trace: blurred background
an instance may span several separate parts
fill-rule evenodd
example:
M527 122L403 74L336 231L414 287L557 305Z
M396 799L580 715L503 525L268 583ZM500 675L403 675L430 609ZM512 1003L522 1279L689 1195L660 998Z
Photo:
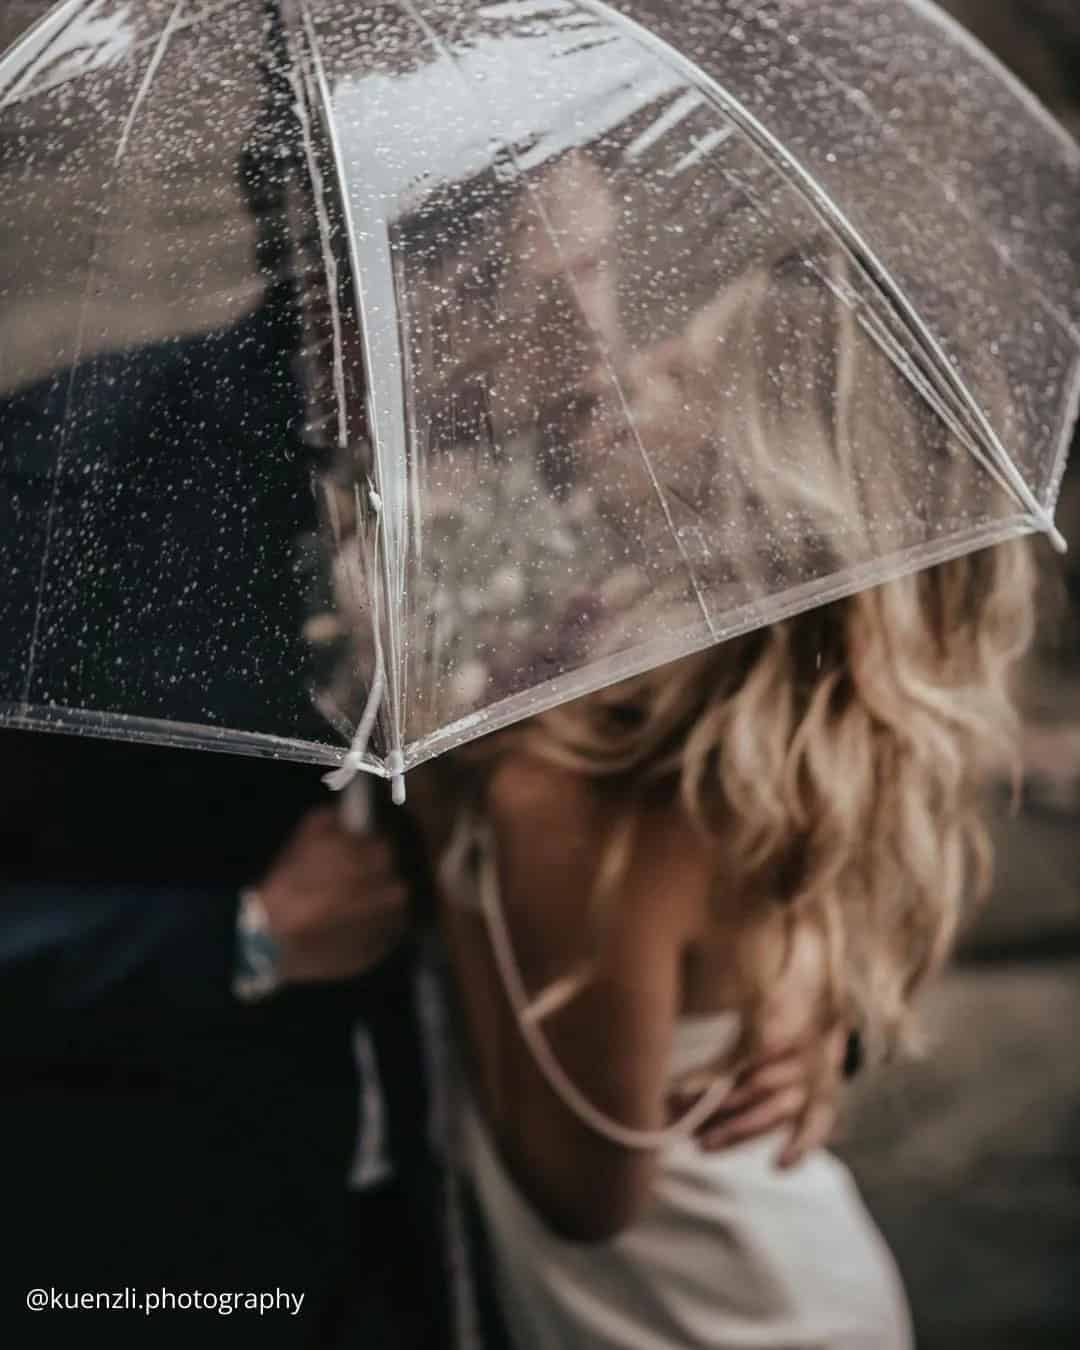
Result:
M1005 784L994 803L998 862L994 895L966 930L955 964L926 1002L927 1055L919 1062L895 1066L864 1083L854 1095L840 1148L855 1171L873 1212L895 1250L909 1287L923 1350L1033 1350L1080 1345L1080 1057L1074 1042L1080 1035L1080 446L1066 476L1058 521L1074 552L1060 560L1041 547L1040 640L1023 676L1025 787L1014 810ZM1075 0L951 0L944 6L1008 63L1076 135L1080 136L1080 4ZM0 8L0 52L49 6L41 0L4 0ZM189 314L192 333L229 321L245 311L249 296L210 289L211 310ZM13 172L13 160L5 154L0 179Z
M1007 788L996 803L997 876L992 898L968 928L953 967L926 1002L927 1055L921 1063L896 1066L865 1085L853 1104L841 1147L898 1257L908 1284L923 1350L1035 1350L1080 1345L1080 897L1080 464L1075 440L1058 516L1073 553L1059 561L1040 545L1042 568L1038 643L1024 675L1026 782L1018 811L1011 812ZM949 0L945 6L1033 88L1074 135L1080 135L1080 7L1075 0Z

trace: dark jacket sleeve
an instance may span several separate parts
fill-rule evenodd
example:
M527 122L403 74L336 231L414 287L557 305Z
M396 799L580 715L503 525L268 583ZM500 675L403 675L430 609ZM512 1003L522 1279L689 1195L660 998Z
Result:
M233 1004L231 987L238 899L231 891L157 885L65 884L20 882L0 888L0 1009L9 1014L59 1015L76 1012L147 1014L156 1008L180 1014L204 1014L224 1011Z

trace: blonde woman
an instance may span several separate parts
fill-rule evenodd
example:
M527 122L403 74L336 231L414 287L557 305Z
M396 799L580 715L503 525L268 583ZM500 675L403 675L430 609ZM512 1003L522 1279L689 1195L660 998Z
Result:
M770 991L808 970L806 1018L827 1046L829 1026L857 1024L879 1055L910 1037L915 994L946 956L963 907L985 884L987 846L978 810L981 778L1007 752L1014 721L1008 674L1029 640L1031 574L1024 548L1013 543L972 553L850 596L598 693L496 737L470 758L471 792L443 858L444 921L471 1075L464 1162L493 1253L499 1301L519 1350L709 1348L899 1350L912 1344L906 1303L894 1264L842 1164L818 1148L796 1165L786 1131L707 1154L689 1137L769 1031ZM684 335L626 370L636 433L656 448L663 482L681 482L735 547L707 583L752 597L757 583L835 570L894 545L931 548L940 500L963 502L975 518L1002 508L973 458L925 408L880 342L870 341L845 261L826 249L792 256L754 274L701 310ZM617 416L580 444L576 475L616 529L635 475ZM823 1063L819 1090L788 1084L805 1124L829 1109L830 1067ZM672 1097L702 1108L673 1123ZM727 1105L739 1107L760 1084L736 1089Z

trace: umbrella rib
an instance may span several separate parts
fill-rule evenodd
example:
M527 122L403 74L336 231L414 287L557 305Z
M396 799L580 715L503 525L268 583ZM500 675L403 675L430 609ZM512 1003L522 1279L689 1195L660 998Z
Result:
M114 157L114 167L119 165L125 155L130 137L139 112L149 92L187 0L177 0L161 33L128 114Z
M94 67L74 71L34 84L31 79L40 60L20 76L17 70L5 93L4 79L7 66L23 55L25 45L34 41L35 37L45 42L41 50L42 57L67 27L71 19L61 11L70 10L72 19L90 0L59 0L58 4L6 51L0 54L0 110L12 104L40 96L68 83L88 78L94 71ZM185 18L174 26L173 35L199 25L234 6L237 0L218 0L206 8ZM132 62L142 51L160 40L152 36L134 41L122 54L109 63L110 69Z
M385 687L385 676L380 640L375 632L375 667L364 708L358 722L353 723L345 716L328 691L314 689L312 696L316 708L349 743L338 768L323 779L338 790L347 787L357 769L385 775L385 767L366 751ZM324 481L321 486L330 532L344 570L344 581L352 592L350 598L354 608L363 608L366 599L370 608L373 580L369 580L360 539L363 506L358 489L354 485L355 517L357 531L355 551L346 552L346 535L335 489ZM373 625L377 624L377 615L373 615Z
M336 790L342 790L350 784L357 771L367 766L367 749L383 700L385 689L385 659L379 624L378 603L376 599L372 605L375 667L367 698L349 748L340 767L323 777L327 785ZM350 559L350 574L356 568L363 578L362 549L358 532L356 553ZM354 487L358 530L362 516L362 506L358 487ZM397 801L401 790L401 774L394 777L394 794ZM376 557L373 575L378 580L378 562ZM375 551L379 550L379 532L376 530Z
M35 731L56 731L98 739L127 741L158 746L190 747L217 752L332 767L341 763L341 746L231 727L177 721L92 708L65 706L61 710L47 706L29 706L16 702L0 701L0 725ZM379 777L383 772L380 766L365 765Z
M332 329L333 358L332 362L338 447L343 451L347 449L349 437L348 416L343 363L343 331L341 322L338 270L331 237L331 229L324 197L324 182L313 142L311 122L300 74L295 70L290 72L290 83L296 96L296 111L307 170L312 185L319 241Z
M640 23L615 9L604 0L577 0L582 7L602 18L682 73L689 82L707 92L755 146L788 179L823 223L839 240L888 303L900 315L946 389L972 423L976 439L981 439L1014 497L1058 551L1065 551L1066 543L1054 524L1052 514L1042 505L994 431L981 407L900 285L843 210L781 141L735 96L717 80Z
M673 516L651 457L642 438L606 342L596 333L603 360L627 425L630 431L666 524L688 577L693 594L711 638L718 641L720 635L716 629L689 554L676 526ZM419 11L413 0L397 0L425 35L437 53L455 73L471 98L474 92L461 71L452 51ZM560 260L564 255L556 233L541 200L521 167L514 147L505 138L499 137L500 142L531 199L546 234ZM569 268L564 268L564 275L579 304L583 308L578 286Z
M36 66L55 41L71 23L80 9L84 7L85 0L59 0L0 56L0 109L15 101L19 88L31 77Z
M916 357L890 328L889 323L851 286L842 286L807 257L805 264L818 280L838 301L851 310L864 330L933 411L962 446L990 475L1007 495L1012 491L999 466L986 452L963 423L962 414L950 406L948 391L936 388L931 377L921 369ZM748 183L732 171L725 169L725 177L739 189L753 211L766 221L768 213ZM889 310L887 316L895 318Z
M372 385L376 375L371 344L373 325L368 322L368 307L361 279L364 271L357 246L357 232L343 152L334 122L333 101L319 49L308 0L300 0L303 27L313 68L313 87L321 110L332 159L342 187L341 202L355 298L360 318L368 383L368 398L378 491L383 502L388 496L382 468L383 438L378 420L379 402ZM386 513L380 502L376 510L375 537L383 546L376 549L376 567L380 572L380 596L386 610L387 639L389 650L385 665L390 677L380 682L378 702L383 702L387 686L389 691L390 747L386 766L393 782L395 800L403 794L401 767L404 758L402 741L400 644L397 617L392 601L399 588L394 586L393 563L387 543ZM376 642L381 647L381 616L374 615ZM379 606L380 598L372 596L373 609ZM388 300L393 301L392 279ZM372 505L380 499L371 493Z
M313 192L320 251L331 321L332 368L335 410L325 418L335 417L338 449L345 453L350 442L344 372L344 344L340 305L338 269L331 238L331 226L325 200L325 184L314 143L306 90L299 71L300 61L294 59L289 81L295 97L303 152ZM356 554L344 554L344 536L334 491L326 493L329 520L335 546L346 563L346 577L352 584L352 605L363 608L365 598L371 612L375 651L375 667L360 721L344 733L350 743L343 767L325 781L346 787L354 767L372 768L373 759L368 753L368 746L385 690L385 665L379 629L377 575L367 579L358 536ZM316 695L316 705L338 729L342 729L327 695ZM357 492L357 529L361 528L363 513Z

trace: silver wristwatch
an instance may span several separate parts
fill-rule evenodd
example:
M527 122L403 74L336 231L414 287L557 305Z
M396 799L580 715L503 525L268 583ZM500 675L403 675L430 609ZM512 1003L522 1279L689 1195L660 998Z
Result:
M257 1002L275 993L284 983L281 973L281 953L280 946L271 930L267 913L257 890L248 887L240 892L240 903L237 916L235 966L232 986L235 997L246 1003Z

